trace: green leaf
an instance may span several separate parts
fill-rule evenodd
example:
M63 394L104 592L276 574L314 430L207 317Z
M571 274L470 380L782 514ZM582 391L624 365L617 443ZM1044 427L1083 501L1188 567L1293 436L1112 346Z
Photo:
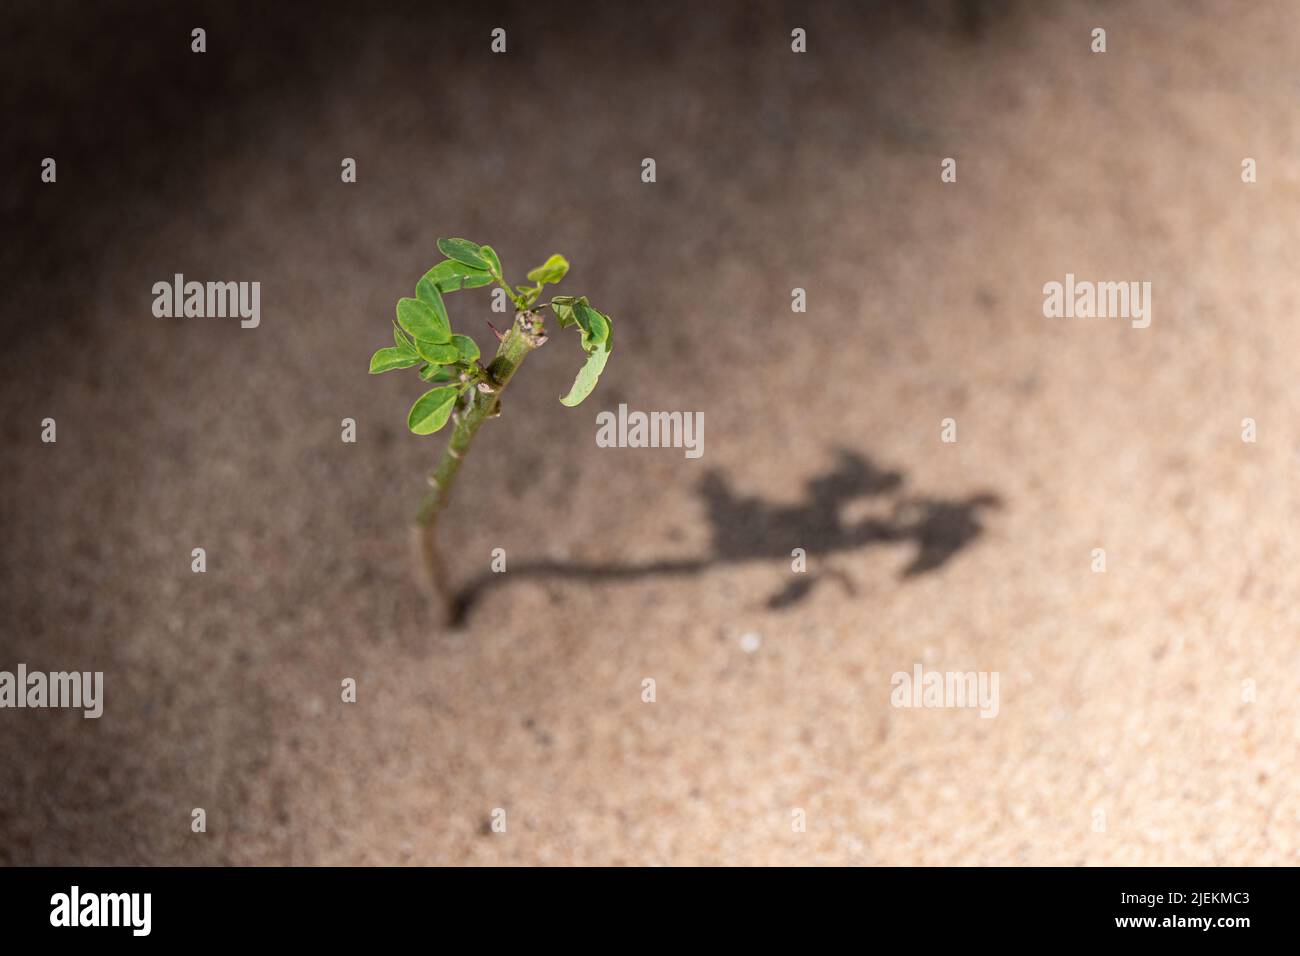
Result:
M493 248L487 245L479 246L479 255L487 264L489 270L496 278L501 278L503 274L500 260L497 254Z
M455 387L445 386L432 389L420 396L412 406L408 415L408 429L418 435L427 435L438 431L447 421L454 407L459 390Z
M569 263L562 255L552 254L544 264L528 272L526 277L532 282L542 285L549 283L557 283L563 279L569 269Z
M594 388L609 356L609 345L607 341L600 341L588 355L587 359L577 375L569 393L560 399L562 404L571 407L577 406L589 395Z
M492 283L493 279L489 272L483 269L474 268L453 260L445 260L429 270L424 278L430 280L443 294L466 289L480 287Z
M407 356L414 357L417 355L414 344L395 323L393 327L394 334L394 338L397 349Z
M369 374L379 374L390 370L410 367L417 364L422 360L416 355L412 354L408 355L397 348L384 348L375 352L370 361Z
M552 298L551 303L552 309L560 323L562 329L578 324L574 314L575 297L570 296L557 296Z
M436 314L449 326L449 321L446 307L437 285L426 276L421 278L416 287L416 297L421 301L430 306Z
M481 247L477 244L461 238L439 238L437 242L437 248L448 258L477 269L487 271L489 267L487 261L481 254Z
M451 338L450 328L445 315L441 316L427 303L413 298L401 298L397 304L397 319L402 328L414 339L437 343L448 343Z
M452 337L452 344L457 348L459 355L459 360L467 364L473 364L480 356L480 349L471 337L455 333Z
M577 301L574 306L574 316L578 325L582 330L582 344L584 349L590 351L596 343L607 341L610 334L610 324L605 316L589 306L584 298Z
M434 382L449 382L457 380L456 372L450 367L438 365L430 363L425 363L419 371L419 375L422 380Z
M435 343L423 340L417 339L415 343L415 347L419 357L425 361L437 365L451 365L458 361L461 357L459 349L453 343Z

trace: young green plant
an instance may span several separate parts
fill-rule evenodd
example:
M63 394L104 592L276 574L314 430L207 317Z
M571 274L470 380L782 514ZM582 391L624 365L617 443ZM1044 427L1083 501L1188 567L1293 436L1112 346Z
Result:
M393 330L394 346L378 349L370 360L370 374L417 367L421 381L434 385L415 400L408 413L407 426L414 435L431 435L452 422L451 438L428 480L430 487L416 512L413 533L420 582L441 600L446 616L454 616L452 590L436 542L436 523L447 502L462 463L483 421L500 414L502 394L525 358L547 341L542 310L549 307L562 329L577 328L586 360L561 404L575 407L591 393L609 357L611 346L611 319L592 307L585 297L554 296L547 302L538 302L546 285L560 283L570 267L564 256L552 255L544 264L526 273L529 284L510 285L506 280L499 257L492 247L457 238L439 239L436 246L446 258L431 268L416 284L415 296L398 300ZM515 309L514 322L504 334L494 329L499 342L495 356L485 366L472 338L452 331L443 295L494 284L502 288Z

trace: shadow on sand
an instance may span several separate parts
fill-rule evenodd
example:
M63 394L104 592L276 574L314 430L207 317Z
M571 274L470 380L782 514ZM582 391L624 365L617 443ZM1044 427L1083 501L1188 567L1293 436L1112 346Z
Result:
M595 582L630 580L649 576L697 574L716 566L762 560L791 560L793 548L800 547L814 560L876 544L912 543L915 554L899 576L905 579L937 569L981 534L980 509L1001 507L1001 500L992 493L976 493L960 499L897 496L885 516L846 521L842 512L852 502L895 495L905 482L902 471L880 469L864 455L840 449L838 461L830 471L807 482L802 502L792 505L771 504L758 497L734 495L725 477L713 470L700 479L699 489L712 531L710 552L703 557L628 564L600 564L547 560L511 564L509 574L482 573L458 592L453 620L462 622L482 595L492 587L524 577L577 579ZM830 570L796 575L789 584L766 601L770 609L786 608L806 599L822 580L835 579L850 593L855 593L851 580L840 571Z

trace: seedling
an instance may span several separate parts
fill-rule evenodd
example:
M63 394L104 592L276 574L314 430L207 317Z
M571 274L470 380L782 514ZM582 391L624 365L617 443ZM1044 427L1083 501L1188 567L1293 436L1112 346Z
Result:
M505 279L500 259L492 247L454 238L437 240L437 247L447 258L430 269L417 283L414 296L398 300L393 331L395 345L377 350L370 360L370 374L417 367L420 380L435 385L417 398L408 413L407 426L414 435L431 435L452 422L452 435L439 462L429 476L430 489L419 506L412 532L421 580L440 599L449 618L454 612L451 589L436 545L435 530L438 517L447 504L458 471L482 422L500 414L502 393L527 355L546 342L542 310L549 307L562 328L577 327L586 360L561 404L576 407L592 392L611 350L611 319L589 305L586 297L554 296L548 302L538 302L546 285L559 283L569 270L567 259L557 254L526 274L531 285L510 285ZM495 356L486 367L472 338L452 331L443 295L495 284L503 289L516 310L513 323L505 334L493 328L499 343Z

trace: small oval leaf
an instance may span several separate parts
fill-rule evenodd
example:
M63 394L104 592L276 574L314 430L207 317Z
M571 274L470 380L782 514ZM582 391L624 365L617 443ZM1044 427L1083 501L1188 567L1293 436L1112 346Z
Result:
M449 325L448 314L440 292L435 282L431 281L426 275L419 280L416 287L416 297L421 301L429 305L442 320Z
M447 421L454 407L458 391L455 387L445 386L430 390L419 397L412 406L408 415L408 429L418 435L427 435L438 431Z
M470 365L480 357L480 349L474 340L468 336L461 334L453 334L451 343L457 348L460 361Z
M428 303L412 298L401 298L397 304L397 319L402 328L416 340L439 343L446 343L450 341L451 335L449 324L444 316L439 316Z
M474 268L453 260L445 260L430 269L423 278L430 280L443 294L471 288L475 288L489 284L494 280L487 270Z
M597 342L595 349L588 354L586 361L577 375L569 393L560 399L561 403L570 407L580 404L593 390L609 356L608 341Z
M413 343L398 326L395 323L393 329L396 348L404 354L414 358L417 354Z
M406 368L420 363L420 358L413 353L409 355L396 348L382 348L375 352L370 361L369 374L377 374L396 369Z
M460 359L460 352L456 345L450 342L446 343L436 343L418 339L415 343L415 348L420 358L427 362L437 365L452 365Z
M499 257L493 248L487 245L479 246L479 255L486 263L491 273L497 277L502 277L502 266Z
M480 270L488 271L488 263L481 254L479 245L468 240L460 238L441 238L437 240L437 248L450 259Z
M574 317L582 331L582 345L585 350L590 351L596 343L607 341L610 334L610 324L605 316L588 305L585 300L579 300L574 307Z
M455 381L457 377L453 369L443 366L430 363L425 363L419 371L419 375L422 380L433 382L446 382Z
M570 296L557 296L552 298L551 303L552 310L560 323L561 328L566 328L578 324L574 314L575 299Z
M557 283L563 279L569 269L569 263L562 255L552 254L544 264L528 272L527 277L530 281L542 285L549 283Z

